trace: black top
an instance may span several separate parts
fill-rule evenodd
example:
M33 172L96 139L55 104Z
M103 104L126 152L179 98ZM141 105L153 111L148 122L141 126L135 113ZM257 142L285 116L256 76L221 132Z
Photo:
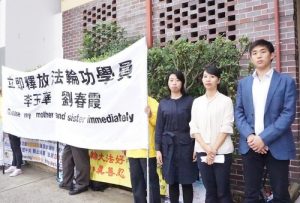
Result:
M193 99L191 96L183 96L178 99L173 99L169 98L161 100L158 111L156 127L156 150L161 151L162 155L163 163L162 167L163 177L168 184L180 183L181 184L192 184L198 177L198 170L195 162L193 162L194 140L190 136L190 132L189 123L191 119L191 110Z
M161 150L161 139L164 132L175 132L173 131L184 133L188 133L188 137L189 135L190 130L189 125L189 123L191 119L191 111L193 100L194 99L190 96L183 96L178 99L175 99L167 98L160 101L158 111L156 125L156 133L155 131L156 139L156 150L159 151Z

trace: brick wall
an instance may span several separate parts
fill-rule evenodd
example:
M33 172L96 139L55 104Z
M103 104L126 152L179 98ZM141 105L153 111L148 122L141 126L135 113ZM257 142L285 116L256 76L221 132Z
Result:
M118 0L117 9L117 24L124 28L127 33L127 37L131 38L134 37L141 37L146 35L146 1L144 0Z
M131 1L123 0L97 0L72 9L67 11L63 12L63 38L64 58L76 60L80 59L80 54L79 50L81 49L83 40L83 31L86 29L91 29L98 23L108 21L108 22L115 21L127 32L126 36L130 38L137 37L145 36L146 32L146 17L145 0L129 0Z
M260 38L263 38L272 41L275 46L275 32L274 9L274 0L266 0L244 1L240 0L238 4L236 4L237 38L242 36L246 36L253 40ZM281 71L287 73L296 79L298 90L299 93L299 69L296 64L298 57L296 49L296 29L295 31L296 24L294 20L295 16L295 4L293 0L279 0L280 9L279 7L280 17L280 27ZM297 149L297 156L296 160L292 160L290 166L290 181L300 182L300 165L299 132L299 104L298 102L297 117L292 127ZM240 159L236 159L233 165L232 178L232 188L235 190L239 190L243 189L243 176L240 175L242 171L241 163ZM245 66L248 62L248 56L245 56L241 63ZM273 62L273 67L277 63L276 58Z
M262 37L275 43L275 34L274 7L273 0L255 0L251 1L243 0L197 0L193 1L187 0L153 0L153 35L154 41L162 46L168 41L181 37L185 37L191 41L196 41L199 39L205 39L212 41L219 34L220 34L232 40L238 39L242 36L247 36L252 40ZM113 20L126 30L128 37L133 37L145 35L146 31L146 19L145 0L132 0L128 1L122 0L97 0L63 13L63 35L64 57L70 59L78 59L80 55L78 51L82 43L82 33L84 29L91 29L93 25L101 21L108 21ZM296 36L295 7L296 0L280 0L280 35L281 57L281 71L289 74L296 79L299 93L299 70L297 66L298 61ZM297 148L297 156L296 160L291 161L290 170L290 181L300 182L300 152L299 129L300 107L298 102L296 122L292 125ZM243 170L241 164L241 158L237 156L233 164L231 178L232 188L235 192L239 192L243 191ZM247 67L249 59L246 54L241 61L241 65ZM276 58L273 63L275 67Z
M154 0L153 11L153 35L156 42L163 46L168 41L181 37L185 37L191 41L195 41L202 39L213 40L219 34L233 40L246 36L253 40L260 38L264 38L271 41L275 44L275 34L274 5L273 0L256 0L252 1L242 0L229 0L225 1L217 0L203 0L193 1L171 0L161 1L163 0ZM281 71L289 74L296 79L299 90L299 71L296 65L297 58L296 49L296 37L294 17L295 5L293 0L282 0L279 2L280 8L280 35L281 57ZM293 130L297 148L297 159L292 161L290 167L290 181L300 182L300 175L299 122L299 106L296 120L293 126ZM243 170L240 156L236 156L233 164L231 177L232 189L238 193L244 190ZM241 66L248 67L249 58L246 54L241 61ZM276 58L273 63L275 67Z
M77 11L79 10L77 9L73 9L63 13L63 48L64 58L71 59L78 59L79 54L78 50L82 42L82 30L83 32L82 26L81 13Z
M212 0L208 1L204 0L191 1L185 0L186 1L178 0L153 0L153 36L155 41L161 45L163 45L168 41L183 37L188 39L191 41L196 41L200 39L206 39L210 41L214 40L218 34L227 37L227 38L235 41L236 37L235 7L236 1L234 0L227 0L227 2L218 0Z
M89 3L83 5L63 12L63 40L64 58L76 60L80 59L80 54L79 50L81 49L83 40L83 33L85 29L91 29L98 23L104 21L116 21L117 12L116 9L116 0L103 0L99 1L93 1Z

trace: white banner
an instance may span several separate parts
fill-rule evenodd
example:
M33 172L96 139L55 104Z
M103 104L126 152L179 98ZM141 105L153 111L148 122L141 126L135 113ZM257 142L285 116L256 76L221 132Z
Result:
M2 66L3 96L3 131L21 137L33 139L57 141L79 147L93 149L113 149L117 150L147 148L148 122L144 110L147 104L147 49L145 37L123 51L103 61L95 63L88 63L59 59L53 61L35 71L27 72L21 72Z
M36 140L21 138L21 143L22 159L28 161L32 161L42 163L53 168L57 168L57 142L50 141ZM7 134L4 134L4 163L10 165L12 162L13 156L9 140ZM58 153L59 159L59 169L62 170L62 152L64 148L65 144L59 143L59 155Z

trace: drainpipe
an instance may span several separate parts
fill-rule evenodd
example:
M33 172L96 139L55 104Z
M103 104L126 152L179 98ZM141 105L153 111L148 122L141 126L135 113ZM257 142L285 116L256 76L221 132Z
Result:
M148 48L152 48L153 44L153 40L152 31L153 30L152 25L152 0L146 0L146 23L147 29L146 27L147 35L147 44Z
M279 16L280 18L279 9L279 0L274 0L274 9L275 27L275 43L276 51L275 49L276 59L276 70L279 72L281 72L281 66L280 43L280 21Z

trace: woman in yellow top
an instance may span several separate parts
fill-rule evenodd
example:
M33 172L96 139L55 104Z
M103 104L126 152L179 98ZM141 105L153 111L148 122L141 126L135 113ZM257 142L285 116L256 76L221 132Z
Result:
M130 174L133 194L135 203L147 203L146 199L147 193L146 191L147 187L146 182L147 184L147 158L148 152L145 148L140 150L127 150L126 156L128 157L130 169ZM154 143L155 135L154 136L157 115L158 103L154 98L148 97L148 105L146 109L149 119L149 176L150 198L150 203L160 203L160 193L159 178L156 170L157 168L156 154L155 147Z

